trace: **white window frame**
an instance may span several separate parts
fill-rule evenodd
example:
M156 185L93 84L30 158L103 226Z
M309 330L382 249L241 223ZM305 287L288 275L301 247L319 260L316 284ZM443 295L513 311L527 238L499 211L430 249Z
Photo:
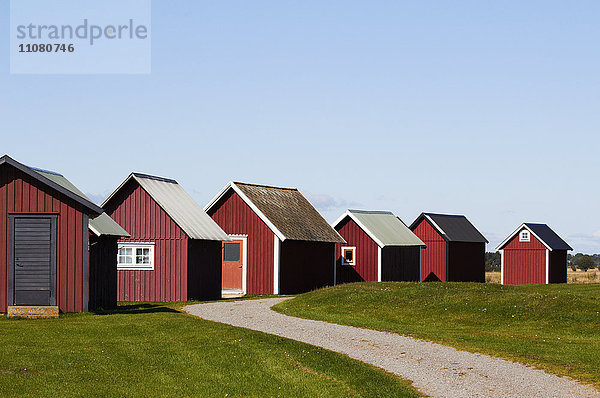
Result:
M154 252L155 243L118 243L117 260L117 270L154 270L155 259ZM136 249L140 248L145 248L150 249L149 255L150 259L150 264L136 264ZM132 248L132 264L123 264L119 263L119 250L123 248Z
M354 246L342 246L341 251L342 265L347 266L356 266L356 247ZM345 251L348 251L346 250L351 250L353 254L353 261L351 262L346 261L345 255Z
M519 234L519 241L522 242L530 242L531 234L528 230L522 230Z

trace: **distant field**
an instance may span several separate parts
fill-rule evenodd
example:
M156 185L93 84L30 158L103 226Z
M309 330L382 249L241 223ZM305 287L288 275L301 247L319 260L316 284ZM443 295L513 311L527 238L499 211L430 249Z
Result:
M176 310L177 305L136 304L121 306L112 314L81 313L61 315L60 319L16 320L0 316L0 396L20 397L57 396L105 397L294 397L419 396L409 383L382 370L320 348L270 335L194 318Z
M388 282L347 284L303 294L275 306L276 310L289 315L398 333L441 343L470 351L494 355L537 366L561 375L567 375L600 388L600 284L574 284L503 286L498 284L458 283L396 283Z
M600 283L600 271L597 269L587 271L573 271L570 269L568 269L567 274L567 283ZM486 272L486 283L500 283L501 272Z

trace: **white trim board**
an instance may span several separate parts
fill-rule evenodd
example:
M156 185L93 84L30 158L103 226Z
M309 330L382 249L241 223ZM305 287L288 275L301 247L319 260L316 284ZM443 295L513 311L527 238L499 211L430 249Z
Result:
M350 217L350 219L356 223L380 248L386 246L363 224L348 210L345 211L332 225L333 229L337 231L337 227L346 217Z
M550 250L546 250L546 284L549 284L549 258Z
M269 228L281 241L285 241L287 239L284 234L275 227L275 226L241 190L237 186L232 180L204 207L204 212L208 213L211 208L227 193L229 189L233 189L238 195L255 213Z
M501 284L504 285L504 250L500 250L501 260Z
M527 223L522 223L518 228L496 247L496 250L499 250L508 244L508 242L516 236L522 229L526 229L539 241L549 250L552 251L552 248L548 245L525 224Z
M380 247L378 247L378 251L377 276L378 282L381 282L382 280L382 248Z
M273 288L273 294L279 294L280 290L280 259L281 241L275 234L274 239L274 265Z

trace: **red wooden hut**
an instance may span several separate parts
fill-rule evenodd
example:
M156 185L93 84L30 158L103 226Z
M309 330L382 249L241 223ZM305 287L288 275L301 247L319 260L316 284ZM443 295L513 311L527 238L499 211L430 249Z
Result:
M567 283L567 251L573 249L546 224L528 223L523 223L497 247L501 254L501 284L534 284Z
M88 246L89 229L88 220L99 216L104 211L84 196L56 182L65 178L55 173L46 172L28 167L4 155L0 160L0 260L0 312L6 312L10 315L57 316L59 310L65 312L87 311L96 292L90 287L96 283L109 283L94 280L97 276L90 276Z
M223 259L223 288L250 294L294 294L334 284L335 244L345 242L340 236L297 189L231 182L225 186L205 208L206 212L231 236L232 242L224 244Z
M397 217L393 213L385 211L374 211L348 210L334 222L333 227L346 240L346 244L338 243L336 251L336 283L344 283L362 281L420 281L420 253L424 243Z
M89 309L111 309L117 307L117 242L119 238L130 237L128 233L104 212L97 217L89 220L89 236L88 240L89 260ZM75 194L87 199L85 195L68 180L59 173L36 169L38 173Z
M469 221L464 215L452 215L429 213L423 213L411 224L410 229L425 243L426 247L421 254L421 281L430 281L481 282L485 282L485 245L488 241Z
M212 299L221 297L221 242L230 239L190 196L181 187L175 180L137 173L132 173L125 180L102 204L108 215L129 232L131 237L118 240L117 278L118 301L151 301L158 302L181 301L192 299Z

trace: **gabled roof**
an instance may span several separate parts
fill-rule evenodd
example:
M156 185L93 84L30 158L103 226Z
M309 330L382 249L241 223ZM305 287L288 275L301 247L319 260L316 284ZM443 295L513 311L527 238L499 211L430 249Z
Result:
M229 182L205 208L207 212L232 188L240 197L261 219L281 241L288 240L317 241L322 242L345 243L344 239L336 232L301 193L295 188L287 188L236 182Z
M423 213L411 224L410 229L414 230L420 222L424 219L428 220L430 223L445 240L449 242L465 242L488 243L487 239L474 227L464 215L453 215L430 213Z
M518 233L524 229L526 229L550 250L573 250L569 245L546 224L536 223L523 223L498 246L495 250L502 250Z
M89 219L89 230L97 236L108 236L129 237L130 235L118 224L105 213L104 212L93 219ZM76 187L67 179L62 175L56 172L33 168L32 169L36 172L64 188L85 199L88 200L87 196Z
M123 182L102 204L104 206L130 181L134 181L142 187L152 198L187 235L192 239L213 240L224 241L231 240L223 231L203 210L194 200L175 180L139 173L131 173Z
M109 216L105 213L102 213L101 215L93 219L89 220L89 230L97 236L107 236L126 237L130 237L130 234L126 231L115 221Z
M392 213L387 211L374 211L352 210L348 210L334 222L333 227L336 229L348 217L354 221L362 230L382 248L388 246L426 246L401 220Z
M36 171L36 169L26 166L18 162L7 155L0 158L0 165L7 164L12 166L43 184L66 196L84 207L91 217L95 217L103 212L103 209L91 202L88 198L60 185L53 180L48 178L48 174L42 174ZM58 173L47 172L53 175Z

